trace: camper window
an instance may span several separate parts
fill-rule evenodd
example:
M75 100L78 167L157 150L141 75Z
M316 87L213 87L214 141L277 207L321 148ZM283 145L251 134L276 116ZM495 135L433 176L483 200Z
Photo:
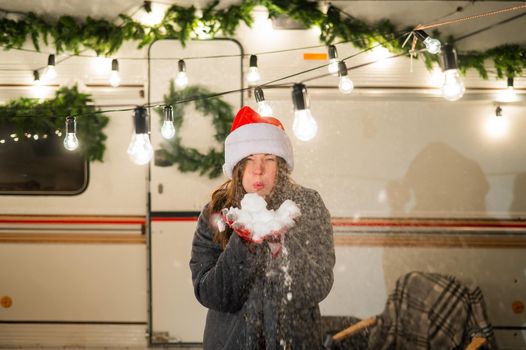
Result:
M84 191L88 184L88 176L89 172L88 163L84 157L77 151L69 152L63 146L63 138L56 135L32 135L26 134L23 139L17 138L9 128L5 126L0 129L0 195L20 194L25 195L71 195L78 194Z

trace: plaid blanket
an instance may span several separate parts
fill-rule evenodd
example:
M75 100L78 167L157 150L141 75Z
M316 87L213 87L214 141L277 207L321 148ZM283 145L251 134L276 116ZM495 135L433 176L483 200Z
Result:
M496 348L493 331L487 319L484 301L481 290L477 287L470 289L459 282L453 277L432 273L412 272L400 277L397 281L395 290L390 295L387 301L385 309L378 319L377 325L371 329L369 340L369 350L384 350L457 349L465 349L474 336L481 336L487 339L488 343L481 348L495 350Z

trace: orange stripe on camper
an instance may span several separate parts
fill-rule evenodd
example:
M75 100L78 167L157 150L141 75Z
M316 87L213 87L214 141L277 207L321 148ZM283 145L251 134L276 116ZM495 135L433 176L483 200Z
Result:
M327 60L328 58L328 57L327 53L304 53L303 56L304 60Z

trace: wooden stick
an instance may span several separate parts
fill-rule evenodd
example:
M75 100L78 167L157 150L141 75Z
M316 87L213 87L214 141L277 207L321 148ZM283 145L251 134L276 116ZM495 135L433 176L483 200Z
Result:
M486 339L483 337L474 337L466 349L467 350L476 350L480 348L480 346L481 346L486 343Z
M376 316L374 316L356 323L345 329L339 332L332 337L333 341L338 342L353 334L354 334L364 329L373 325L377 322Z

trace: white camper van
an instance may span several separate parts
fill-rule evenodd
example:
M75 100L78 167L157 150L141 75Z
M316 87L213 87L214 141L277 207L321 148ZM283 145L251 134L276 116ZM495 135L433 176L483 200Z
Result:
M188 86L212 100L228 103L233 114L245 105L258 109L253 87L261 86L275 116L282 121L293 144L295 162L294 181L319 191L331 213L336 254L335 281L329 296L320 304L322 316L344 329L352 321L381 315L399 277L413 271L453 276L470 288L481 288L486 311L500 349L526 349L526 255L526 80L523 72L515 72L513 100L500 98L508 88L491 61L486 61L488 80L471 68L461 76L466 91L456 102L444 99L435 78L444 79L439 64L427 68L421 54L413 58L383 50L382 43L372 43L367 50L336 38L337 58L345 61L354 90L343 94L337 86L342 74L328 74L329 55L327 43L321 41L319 28L306 26L286 13L268 20L268 10L260 5L254 9L255 25L240 24L233 35L193 36L183 44L178 38L157 39L138 49L138 41L127 41L109 58L96 57L92 49L56 53L57 78L35 91L33 71L47 65L48 54L56 51L51 41L36 50L29 37L20 48L6 47L0 53L0 101L4 106L23 97L52 100L58 88L75 86L108 121L101 131L107 136L100 160L88 161L81 151L44 151L43 134L16 140L1 122L0 161L0 348L143 348L157 346L201 347L206 310L195 298L189 267L192 240L199 213L208 201L212 190L227 180L221 173L214 177L198 161L212 149L222 152L222 141L217 139L217 107L200 105L195 99L185 102L175 84L176 112L183 120L175 127L177 144L186 150L195 149L194 158L184 161L162 136L163 110L179 71L187 72ZM371 24L386 18L398 28L450 21L440 29L442 38L461 37L455 45L458 52L480 52L507 44L522 47L522 66L525 70L526 18L522 1L333 1L343 19L347 15ZM82 21L89 16L114 21L120 12L139 20L146 4L166 10L170 5L206 7L207 2L173 1L38 1L2 0L3 18L19 22L31 11L52 23L65 14ZM293 83L304 83L318 132L308 142L295 137L292 92ZM133 120L138 105L147 110L147 132L155 155L144 165L136 165L126 153L135 130ZM252 54L257 56L260 82L246 82ZM118 59L119 86L108 81L112 59ZM62 140L68 130L62 129L48 138ZM227 8L241 2L221 1L219 7ZM415 38L417 51L424 47ZM319 1L320 9L329 4Z

